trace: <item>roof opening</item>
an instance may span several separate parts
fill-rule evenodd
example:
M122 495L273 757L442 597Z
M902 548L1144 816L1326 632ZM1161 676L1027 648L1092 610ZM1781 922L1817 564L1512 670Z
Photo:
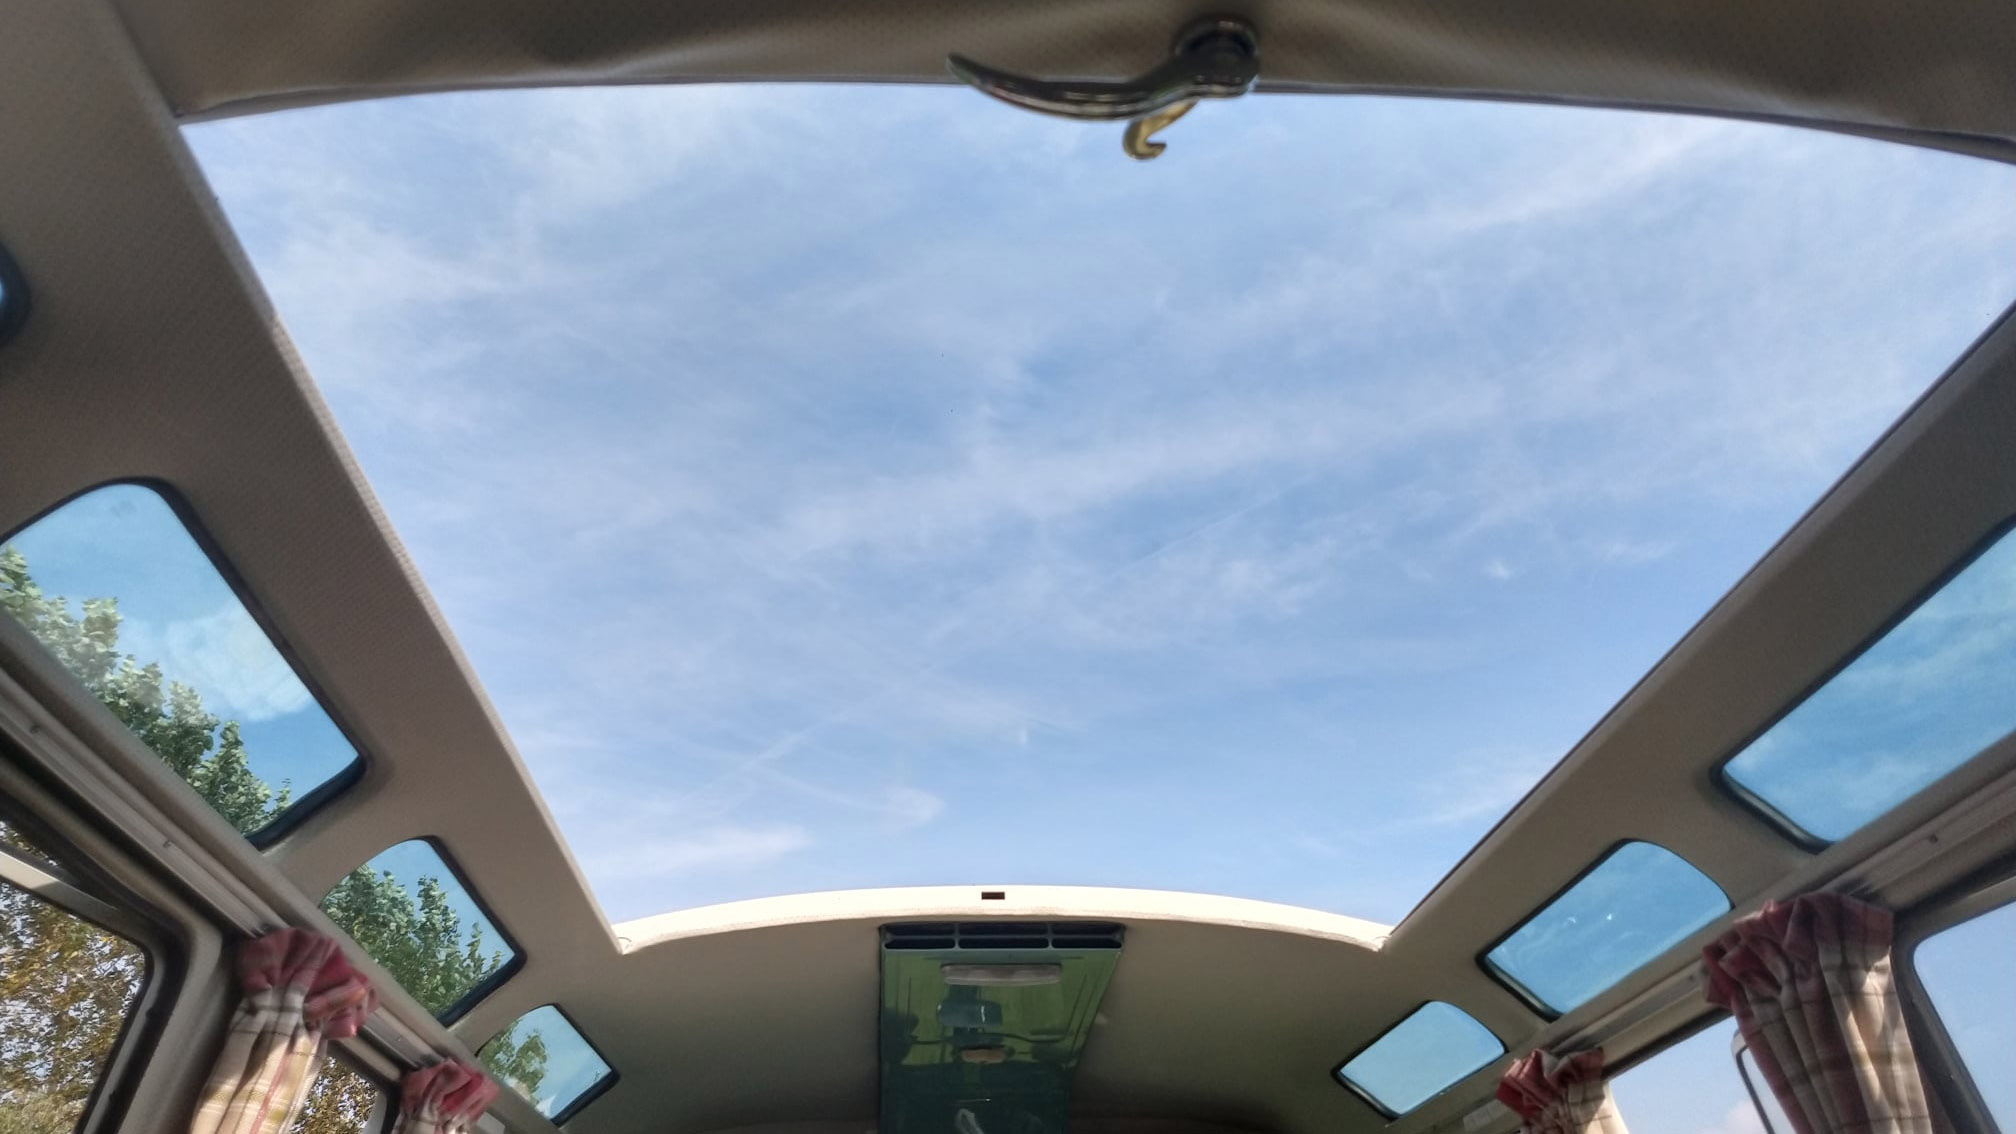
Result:
M1755 122L1469 100L1269 94L1191 112L1152 164L1119 158L1112 130L1013 112L951 87L730 85L442 93L194 124L185 134L374 489L546 794L597 801L558 819L602 905L614 919L763 895L900 885L966 886L966 867L1039 882L1233 894L1396 921L1757 559L2016 294L2016 167Z

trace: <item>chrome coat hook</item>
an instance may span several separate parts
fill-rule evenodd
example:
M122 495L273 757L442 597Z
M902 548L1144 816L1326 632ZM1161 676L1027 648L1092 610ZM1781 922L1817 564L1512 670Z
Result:
M1127 154L1143 161L1159 155L1167 146L1150 137L1186 113L1198 100L1234 98L1249 92L1259 74L1258 38L1251 24L1235 17L1213 17L1188 25L1176 39L1167 62L1133 79L1118 82L1046 80L996 69L956 54L947 57L948 69L956 78L999 100L1037 112L1084 120L1131 120L1123 144Z

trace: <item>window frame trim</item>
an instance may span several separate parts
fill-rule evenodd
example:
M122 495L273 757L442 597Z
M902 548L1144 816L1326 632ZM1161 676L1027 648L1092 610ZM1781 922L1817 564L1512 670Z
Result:
M1765 1134L1795 1134L1791 1131L1780 1131L1772 1121L1763 1101L1764 1096L1750 1074L1749 1067L1756 1066L1756 1058L1739 1026L1731 1038L1730 1053L1732 1064ZM1749 1056L1749 1065L1745 1063L1745 1055Z
M256 850L265 853L300 828L314 813L365 779L375 760L331 702L325 689L253 593L247 580L236 570L218 542L210 534L192 503L168 480L150 476L132 476L99 481L66 494L0 533L0 546L78 500L107 488L136 487L149 491L166 504L191 540L334 728L352 748L354 757L347 765L301 795L264 827L240 834ZM76 700L95 704L96 699L87 696Z
M1892 966L1906 1020L1920 1064L1921 1077L1936 1109L1944 1109L1949 1125L1989 1134L2000 1130L1968 1064L1941 1018L1935 1001L1917 973L1917 950L1923 943L1945 931L2016 904L2016 856L2005 856L1940 896L1913 909L1908 918L1900 916L1892 945Z

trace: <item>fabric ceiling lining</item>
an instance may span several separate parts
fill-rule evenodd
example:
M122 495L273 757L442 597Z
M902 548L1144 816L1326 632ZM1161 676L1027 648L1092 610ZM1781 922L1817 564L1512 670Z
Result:
M119 8L174 110L189 118L407 92L494 86L721 80L946 81L943 57L953 51L1039 74L1112 77L1134 74L1160 59L1175 28L1220 8L1141 0L1090 5L1061 0L987 6L944 0L869 0L841 5L799 0L734 4L593 0L562 5L516 0L448 0L424 5L358 0L330 4L285 0L250 7L227 0L120 0ZM1318 88L1452 94L1670 108L1817 123L2016 161L2016 7L1990 0L1902 6L1882 0L1795 0L1765 5L1664 0L1622 5L1596 0L1548 0L1516 5L1480 5L1453 0L1251 0L1222 7L1252 20L1261 32L1263 90Z

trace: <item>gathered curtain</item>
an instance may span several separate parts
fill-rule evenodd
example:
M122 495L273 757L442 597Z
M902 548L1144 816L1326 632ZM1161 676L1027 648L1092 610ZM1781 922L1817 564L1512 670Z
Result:
M1496 1094L1497 1099L1520 1116L1525 1134L1627 1134L1626 1127L1613 1102L1604 1073L1604 1056L1600 1048L1561 1057L1537 1049L1516 1062L1502 1075Z
M1893 918L1888 910L1837 894L1815 893L1765 905L1704 949L1703 972L1707 1000L1731 1012L1761 1074L1798 1134L1932 1134L1929 1107L1890 965Z
M191 1124L191 1134L277 1134L291 1125L306 1095L328 1040L353 1037L378 1000L368 980L353 969L333 938L301 928L283 928L239 945L235 957L242 997Z
M499 1093L498 1085L481 1071L462 1061L448 1061L412 1071L405 1076L401 1085L400 1116L392 1134L461 1134L469 1129Z

